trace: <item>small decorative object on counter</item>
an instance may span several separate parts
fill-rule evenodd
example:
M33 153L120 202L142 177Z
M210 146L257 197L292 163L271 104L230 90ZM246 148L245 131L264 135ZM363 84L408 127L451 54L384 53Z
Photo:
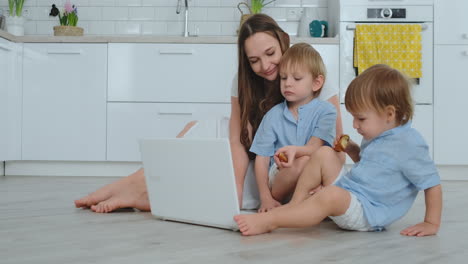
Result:
M24 34L24 16L23 18L22 13L24 2L26 0L8 0L9 8L9 15L6 19L6 28L8 32L14 35L19 36L23 36Z
M71 4L70 0L67 0L64 7L63 15L61 15L60 10L53 3L49 16L58 16L59 18L60 26L54 26L54 36L82 36L84 31L82 27L77 27L78 19L78 14L77 7Z
M309 28L311 37L328 37L328 22L323 20L321 21L317 20L313 20L309 25Z
M277 0L271 0L265 3L265 1L263 0L251 0L251 6L249 6L246 2L242 2L238 3L237 7L241 14L241 16L239 28L248 18L254 14L260 13L263 7ZM244 13L241 8L242 4L243 5L248 9L249 13L244 14ZM239 30L238 28L237 32L237 34Z
M260 13L265 6L275 1L275 0L266 1L264 0L251 0L251 11L253 14Z

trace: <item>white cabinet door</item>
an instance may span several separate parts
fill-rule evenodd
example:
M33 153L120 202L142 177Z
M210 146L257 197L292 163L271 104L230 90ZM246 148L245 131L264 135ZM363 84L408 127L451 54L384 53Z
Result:
M412 123L412 127L418 130L426 141L429 147L429 151L432 157L433 155L433 143L434 139L433 132L433 105L416 105ZM343 119L343 123L344 133L350 135L351 139L357 143L360 144L362 140L362 136L353 128L353 118L351 114L347 111L344 105L341 105L341 111ZM351 164L354 162L347 156L346 164Z
M12 53L12 48L9 42L1 38L0 39L0 101L0 162L1 162L7 159L8 155L7 151L8 147L7 131L8 107L8 91L10 85L8 75L8 64L11 51Z
M22 150L23 160L105 160L106 142L106 107L107 61L107 44L24 44L23 77L23 119Z
M226 123L220 124L229 118L230 112L230 104L211 104L171 103L108 103L107 160L116 161L141 161L138 140L145 137L163 137L174 138L190 120L203 120L191 136L200 137L226 137Z
M22 100L22 81L21 77L22 67L22 43L13 43L0 38L0 121L1 119L0 132L0 160L21 160L21 128L22 110L21 106Z
M468 45L439 45L435 47L435 89L434 112L435 160L437 164L448 165L468 165L468 155L466 151L468 148L468 141L464 139L468 134L467 109L468 87Z
M435 0L434 14L435 44L468 44L468 18L467 14L468 10L468 1L464 0Z
M237 55L236 44L148 44L110 43L109 48L109 82L108 101L158 102L230 102L230 91L233 77L237 70Z

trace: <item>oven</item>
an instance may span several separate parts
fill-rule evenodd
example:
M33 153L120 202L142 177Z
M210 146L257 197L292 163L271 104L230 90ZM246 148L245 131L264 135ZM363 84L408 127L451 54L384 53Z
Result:
M356 76L356 71L353 64L354 31L357 24L365 24L415 23L422 24L422 77L417 79L413 88L413 97L416 104L425 105L432 105L433 101L433 1L423 0L340 0L340 101L344 104L344 95L349 84Z

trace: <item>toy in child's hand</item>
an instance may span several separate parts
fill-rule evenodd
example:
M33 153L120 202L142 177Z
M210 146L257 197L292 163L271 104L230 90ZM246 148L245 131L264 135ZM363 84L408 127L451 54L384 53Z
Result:
M278 154L278 157L281 162L288 162L288 159L286 155L282 152Z
M349 142L350 137L347 135L342 135L335 145L334 150L338 152L341 152L345 150Z

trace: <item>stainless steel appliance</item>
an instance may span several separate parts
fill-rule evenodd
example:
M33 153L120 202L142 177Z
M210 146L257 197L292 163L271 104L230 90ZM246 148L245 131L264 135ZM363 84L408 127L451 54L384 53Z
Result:
M414 87L413 92L413 98L417 104L433 104L433 1L425 0L340 0L340 97L341 103L344 103L344 95L349 84L356 76L356 72L353 66L353 56L354 32L356 25L365 23L370 24L411 23L417 23L422 24L422 76Z

